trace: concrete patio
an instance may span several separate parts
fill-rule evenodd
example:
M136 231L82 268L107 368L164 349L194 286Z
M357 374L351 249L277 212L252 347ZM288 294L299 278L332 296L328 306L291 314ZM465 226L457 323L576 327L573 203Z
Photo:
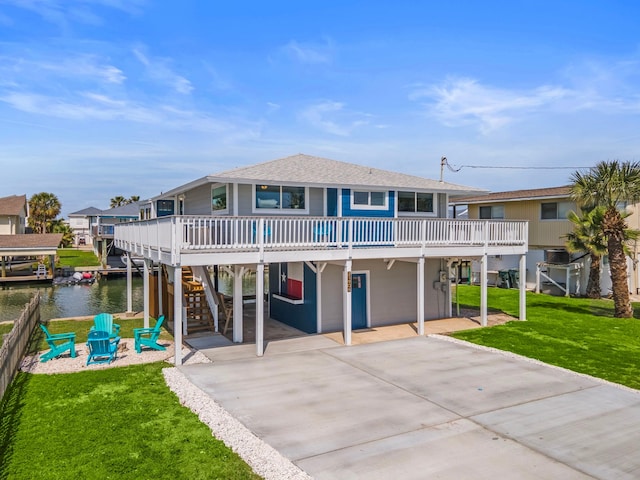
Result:
M323 334L270 342L263 358L256 358L252 344L202 350L214 363L179 367L185 375L257 435L316 479L463 479L553 479L640 479L640 392L607 384L601 381L524 359L438 338L415 337L344 347Z

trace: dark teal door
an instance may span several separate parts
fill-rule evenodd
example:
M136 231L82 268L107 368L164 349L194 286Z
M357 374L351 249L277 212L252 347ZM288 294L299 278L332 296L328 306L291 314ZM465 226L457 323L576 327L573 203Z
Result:
M366 282L367 276L363 273L359 273L357 274L352 274L352 330L367 328L367 287Z

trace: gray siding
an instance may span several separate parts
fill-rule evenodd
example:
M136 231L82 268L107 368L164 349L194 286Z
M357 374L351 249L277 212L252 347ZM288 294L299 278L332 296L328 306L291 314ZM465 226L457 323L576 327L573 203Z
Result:
M211 184L206 184L191 190L185 193L184 211L185 215L211 215Z
M368 279L370 296L369 300L371 324L372 327L416 321L417 311L417 263L396 261L390 270L387 270L386 263L381 260L353 261L352 271L369 271ZM337 331L343 330L343 302L342 267L335 265L327 265L322 275L322 332ZM429 320L449 317L449 290L443 292L435 282L439 281L440 259L426 259L425 264L425 319Z
M238 187L238 216L250 216L255 214L252 211L252 193L253 185L244 184L240 184Z
M446 199L446 194L438 193L437 196L438 209L437 216L440 218L446 218L447 216L448 211L448 207Z
M309 188L309 198L307 199L309 208L309 216L324 216L323 192L323 188Z

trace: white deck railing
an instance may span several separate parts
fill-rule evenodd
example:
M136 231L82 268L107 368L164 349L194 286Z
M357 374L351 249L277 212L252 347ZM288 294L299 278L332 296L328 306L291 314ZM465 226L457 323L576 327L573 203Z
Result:
M294 218L280 217L246 217L173 216L115 225L115 246L131 251L149 248L176 254L180 252L270 250L317 248L399 247L466 246L518 246L527 245L527 221L503 221L440 219L355 218L317 217Z

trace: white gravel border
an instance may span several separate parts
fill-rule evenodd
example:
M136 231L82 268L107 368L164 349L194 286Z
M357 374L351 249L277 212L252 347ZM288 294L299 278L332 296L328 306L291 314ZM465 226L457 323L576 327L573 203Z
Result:
M592 380L595 382L610 386L639 395L640 395L640 390L634 389L630 387L586 374L581 373L540 361L535 359L492 347L485 346L477 344L445 335L437 334L430 334L428 337L443 341L460 344L480 350L499 354L503 356L524 361L533 364L547 367L567 373L579 377Z
M268 480L307 480L312 478L306 473L272 447L260 439L211 398L210 396L190 382L179 369L174 367L163 369L163 375L168 386L178 397L181 404L187 407L197 414L200 420L210 428L214 437L222 441L237 454L258 474Z

